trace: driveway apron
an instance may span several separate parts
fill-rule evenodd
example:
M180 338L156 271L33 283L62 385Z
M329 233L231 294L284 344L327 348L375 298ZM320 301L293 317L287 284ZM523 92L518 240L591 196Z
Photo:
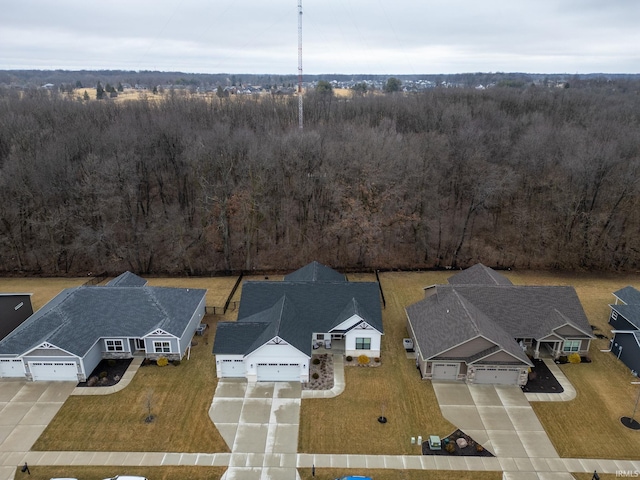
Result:
M13 478L16 466L24 461L24 452L28 452L61 407L75 387L75 382L29 382L22 379L0 379L0 451L2 455L2 461L0 467L0 479Z
M211 418L232 452L228 470L222 480L264 480L271 479L294 480L298 477L296 467L299 420L301 397L301 387L300 383L276 382L249 384L244 380L224 379L219 381L209 412Z

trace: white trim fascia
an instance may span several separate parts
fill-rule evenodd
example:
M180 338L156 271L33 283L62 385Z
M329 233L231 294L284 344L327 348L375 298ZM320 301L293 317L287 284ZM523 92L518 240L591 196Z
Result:
M151 331L144 335L140 337L130 337L133 338L151 338L156 335L169 336L173 338L180 338L178 337L161 329L156 329L152 331Z
M244 356L245 358L256 353L264 347L270 345L269 342L272 342L271 341L278 336L272 338L255 349L250 352L246 353ZM311 357L294 346L290 343L289 342L285 342L283 343L285 344L281 343L278 345L285 345L292 348L306 357L306 358L310 359Z
M50 350L57 349L68 354L68 355L72 356L76 358L83 358L75 354L57 346L49 342L45 341L17 356L21 358L38 349L45 349ZM45 346L49 344L51 346Z
M482 360L496 354L500 352L503 352L511 356L518 361L522 363L522 360L511 353L507 351L503 348L499 346L499 350L495 352L490 353L471 362L467 365L473 365ZM531 363L526 362L528 363L524 363L524 365L531 366L532 368L533 364Z

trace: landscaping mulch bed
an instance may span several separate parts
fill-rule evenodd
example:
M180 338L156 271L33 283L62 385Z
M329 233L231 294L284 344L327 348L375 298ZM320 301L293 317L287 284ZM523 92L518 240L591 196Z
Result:
M116 385L120 380L132 361L132 359L125 359L111 360L103 359L96 367L88 378L88 382L82 382L78 383L77 387L106 387ZM106 371L106 376L102 373Z
M532 370L532 374L529 375L529 379L526 385L522 388L523 392L540 393L561 393L565 390L563 388L545 363L539 359L535 359L531 361L535 364Z
M318 355L312 355L310 370L310 381L301 385L304 390L330 390L334 385L334 374L333 359L332 355L326 354L320 354ZM313 378L315 373L317 373L318 378ZM315 363L317 358L318 363Z
M442 450L431 450L429 447L428 439L422 443L422 455L470 456L495 457L492 453L485 449L462 431L458 429L447 437L441 438ZM455 441L460 438L464 438L467 442L467 446L463 448L459 447ZM455 450L450 453L444 447L448 443L454 444Z

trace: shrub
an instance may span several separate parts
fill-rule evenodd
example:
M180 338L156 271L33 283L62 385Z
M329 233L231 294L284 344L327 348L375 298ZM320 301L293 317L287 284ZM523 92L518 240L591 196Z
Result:
M175 359L177 360L173 360L172 363L175 366L179 366L181 364L181 360Z
M88 379L87 384L87 386L91 387L95 386L98 382L98 380L99 380L97 376L92 376Z
M316 372L315 371L312 375L313 380L314 379L318 379L319 378L319 374Z
M349 355L347 356L345 357L347 358L345 358L347 362L351 362L353 359L353 357Z
M476 451L478 452L482 452L484 451L484 447L480 444L476 444Z
M168 359L165 357L159 357L156 362L158 366L163 367L168 365Z
M113 359L109 359L107 362L108 366L113 367L115 366L117 362Z
M315 357L312 362L315 366L316 365L320 364L320 359L316 357L316 359Z
M563 355L558 358L558 363L562 364L566 364L568 361L568 357Z
M581 358L579 354L577 353L571 353L568 357L568 359L569 363L576 364L580 363L581 362Z
M379 363L380 362L380 358L379 357L375 357L374 360L375 363Z
M451 454L455 453L456 449L455 448L455 444L454 442L450 442L446 444L445 449L447 452Z
M368 364L370 360L368 356L366 355L360 355L358 358L358 362L360 365L364 365Z
M108 372L104 371L100 372L99 375L100 379L106 378L108 376Z

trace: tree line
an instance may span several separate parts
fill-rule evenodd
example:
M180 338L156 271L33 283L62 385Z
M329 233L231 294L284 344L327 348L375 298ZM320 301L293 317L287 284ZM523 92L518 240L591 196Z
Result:
M156 99L125 102L79 102L51 92L0 90L0 267L3 271L53 275L108 271L199 275L225 271L291 270L314 259L338 268L460 268L479 262L498 267L625 270L640 268L639 170L640 166L640 98L637 84L614 89L608 83L599 88L567 89L437 89L419 94L365 94L344 98L311 91L304 96L304 130L298 130L298 99L290 97L205 98L172 91Z

